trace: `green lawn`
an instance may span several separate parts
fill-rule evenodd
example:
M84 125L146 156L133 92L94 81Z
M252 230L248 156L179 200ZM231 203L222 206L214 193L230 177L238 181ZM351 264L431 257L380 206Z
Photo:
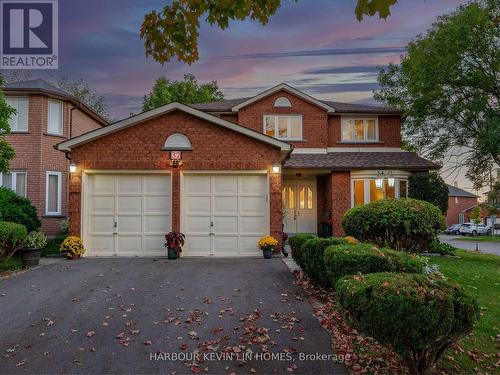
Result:
M485 236L471 237L465 236L460 239L462 240L471 241L475 242L476 240L480 242L500 242L500 235L496 235L493 239L491 236Z
M498 370L494 366L496 359L495 339L500 333L500 256L481 254L458 249L457 254L461 258L442 257L429 257L430 263L439 265L439 270L452 280L461 285L477 298L482 310L482 315L473 332L470 336L462 340L459 345L464 349L463 353L457 353L453 350L449 350L441 359L439 367L457 372L452 367L458 365L465 374L475 373L474 368L479 368L482 373L494 373ZM472 360L475 356L479 361Z

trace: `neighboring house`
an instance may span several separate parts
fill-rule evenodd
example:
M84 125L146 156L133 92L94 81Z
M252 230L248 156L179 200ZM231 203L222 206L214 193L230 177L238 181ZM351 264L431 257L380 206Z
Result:
M470 210L478 205L478 196L469 192L459 188L451 185L447 185L449 190L448 197L448 209L446 215L446 222L448 226L455 224L462 224L469 221L468 214Z
M0 174L0 186L7 187L28 198L36 207L42 223L42 230L48 235L53 235L59 233L59 222L67 216L68 210L67 199L68 195L69 167L69 161L64 154L55 149L55 145L67 139L101 127L107 124L106 120L99 116L83 103L74 97L42 80L35 80L15 83L6 83L1 88L5 95L7 103L16 109L17 113L10 120L11 132L5 139L15 148L16 156L10 163L10 173Z
M388 108L323 101L314 98L285 84L281 84L254 97L191 105L172 103L62 142L58 145L58 149L69 154L78 169L71 177L70 200L70 226L72 235L81 235L90 255L164 255L164 234L171 230L185 232L187 241L183 249L184 256L235 256L258 255L257 242L261 236L270 234L281 240L282 233L316 232L321 218L328 215L335 235L343 235L341 224L343 213L352 206L384 198L407 197L408 176L414 172L438 169L438 165L400 149L401 112Z

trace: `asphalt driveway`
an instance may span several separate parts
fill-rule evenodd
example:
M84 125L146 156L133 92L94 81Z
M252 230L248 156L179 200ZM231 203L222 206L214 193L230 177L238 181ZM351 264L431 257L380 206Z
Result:
M332 374L345 373L343 366L334 361L330 337L314 317L312 307L293 283L293 277L280 259L182 259L175 261L156 259L83 259L79 261L68 261L43 267L0 281L0 373L112 373L189 374L193 373L234 374Z
M444 235L440 235L440 240L458 248L471 251L475 251L476 247L476 241L471 241L463 240L464 237L460 236ZM496 255L500 255L500 242L492 242L478 241L478 248L480 252Z

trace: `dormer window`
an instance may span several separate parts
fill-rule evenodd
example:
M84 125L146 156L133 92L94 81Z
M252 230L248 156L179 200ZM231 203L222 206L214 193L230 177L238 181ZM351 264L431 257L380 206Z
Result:
M342 118L341 141L351 143L361 142L359 143L368 142L378 142L378 122L376 118Z
M274 107L292 107L292 105L290 101L287 97L283 97L283 96L277 98L274 103Z
M292 141L295 140L302 140L302 115L264 115L264 133L269 136L282 140Z

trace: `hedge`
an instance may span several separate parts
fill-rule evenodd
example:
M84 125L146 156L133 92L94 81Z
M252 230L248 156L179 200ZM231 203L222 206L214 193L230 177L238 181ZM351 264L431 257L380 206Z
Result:
M39 229L41 225L36 209L29 200L17 194L11 190L6 188L0 187L0 220L10 222L21 224L25 226L28 232L35 231Z
M392 272L421 273L425 264L421 258L404 253L387 249L378 249L376 246L368 244L360 244L354 245L347 244L343 245L334 245L327 248L324 253L324 265L327 273L328 285L333 287L339 279L345 276L359 273L364 274L379 272Z
M358 206L349 209L344 216L342 224L345 232L361 241L375 244L379 246L412 253L419 253L431 250L432 243L437 236L445 227L444 218L438 207L423 201L407 198L376 201L366 205Z
M376 273L363 276L359 275L341 279L336 285L338 304L348 315L356 328L399 354L408 366L411 374L427 374L442 354L449 346L472 331L474 322L479 318L480 309L476 300L462 288L443 279L431 279L423 275L409 274Z
M290 246L292 254L292 256L296 262L296 263L302 267L302 262L300 250L303 243L312 238L316 238L316 236L315 235L306 233L307 234L298 234L290 238L289 238L288 242Z
M302 265L303 270L315 281L324 286L328 285L328 280L324 260L324 252L326 248L332 245L345 244L346 240L342 238L330 237L332 238L312 238L303 243L300 250Z
M0 262L6 260L12 256L16 250L22 246L27 235L26 227L20 224L13 223L0 221Z

